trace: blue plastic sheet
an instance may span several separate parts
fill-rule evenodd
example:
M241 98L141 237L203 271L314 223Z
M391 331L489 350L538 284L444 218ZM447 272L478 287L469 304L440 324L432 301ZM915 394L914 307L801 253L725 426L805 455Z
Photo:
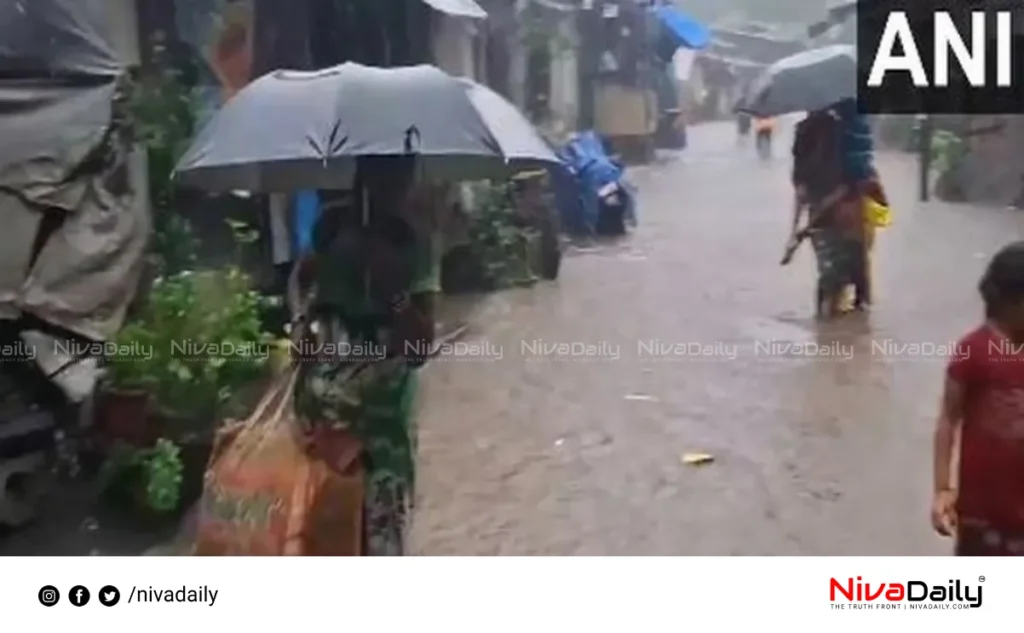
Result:
M836 105L835 109L841 118L843 131L843 159L845 171L849 177L855 180L865 180L871 178L874 174L873 154L874 150L871 128L867 116L858 112L855 100L847 100Z
M707 47L711 41L711 31L704 25L677 8L668 6L661 6L654 9L655 16L674 40L678 46L699 50Z
M299 191L295 198L295 206L293 234L295 239L295 252L300 255L307 253L312 247L314 227L320 216L320 203L318 194L315 190Z
M635 223L634 193L625 181L623 170L607 154L599 136L594 131L587 131L580 134L557 152L563 167L551 169L562 226L571 234L582 235L594 233L599 213L599 190L611 183L618 184L626 199L628 221Z

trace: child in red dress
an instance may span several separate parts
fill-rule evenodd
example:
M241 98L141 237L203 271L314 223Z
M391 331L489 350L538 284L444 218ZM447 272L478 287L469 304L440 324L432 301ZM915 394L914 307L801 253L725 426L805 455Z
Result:
M980 291L986 307L986 322L961 340L949 364L941 413L936 427L934 447L934 497L931 518L934 529L944 536L955 536L955 551L957 556L1005 556L1024 555L1024 241L1005 246L992 260L980 284ZM954 480L951 467L957 456L959 462L958 477Z

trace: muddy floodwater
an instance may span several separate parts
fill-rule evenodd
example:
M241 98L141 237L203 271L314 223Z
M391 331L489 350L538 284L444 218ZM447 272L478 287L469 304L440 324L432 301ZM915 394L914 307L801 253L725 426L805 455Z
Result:
M981 316L975 285L990 254L1022 233L1024 214L964 205L916 202L915 159L903 154L880 155L878 164L894 204L895 224L879 236L874 258L876 307L868 318L852 317L823 327L812 321L814 261L807 247L787 269L779 266L791 214L787 133L783 135L774 160L762 164L751 148L737 149L732 124L712 124L691 130L691 147L680 158L637 169L633 177L640 190L640 228L627 240L570 253L558 282L496 296L482 304L471 336L426 371L420 424L420 499L414 529L414 550L423 554L716 554L916 555L948 553L950 545L931 534L927 520L930 491L930 438L946 357L953 342Z
M636 169L631 174L640 192L640 227L628 240L569 251L559 281L446 306L457 323L468 305L476 308L469 333L426 368L421 392L419 496L412 539L413 552L428 555L788 555L918 555L950 553L950 546L929 530L931 432L946 360L956 340L981 317L976 283L992 252L1024 233L1024 214L976 206L917 202L915 159L904 154L882 154L877 161L894 206L895 224L879 236L874 258L876 306L872 313L819 326L813 319L814 262L807 247L788 268L779 266L792 212L786 126L774 160L759 162L752 147L737 148L732 124L710 124L691 129L691 147L679 157ZM0 538L0 554L137 554L171 535L120 529L90 515L84 501L51 508L52 522ZM181 540L149 551L156 554L188 552L188 528Z

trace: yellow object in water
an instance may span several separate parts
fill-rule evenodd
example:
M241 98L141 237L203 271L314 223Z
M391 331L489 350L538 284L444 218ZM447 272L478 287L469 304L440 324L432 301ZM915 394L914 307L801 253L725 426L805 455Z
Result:
M715 459L712 455L704 453L686 453L681 456L682 463L686 465L698 466L712 463Z
M864 202L864 216L869 225L879 228L884 228L892 225L892 214L890 208L869 197L865 197Z

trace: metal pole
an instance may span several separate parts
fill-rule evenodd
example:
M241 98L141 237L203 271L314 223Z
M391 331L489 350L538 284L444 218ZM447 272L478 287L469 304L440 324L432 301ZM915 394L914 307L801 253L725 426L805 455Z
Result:
M933 121L931 115L924 115L920 121L919 140L919 198L921 202L928 202L930 198L930 171L932 147L933 127Z

